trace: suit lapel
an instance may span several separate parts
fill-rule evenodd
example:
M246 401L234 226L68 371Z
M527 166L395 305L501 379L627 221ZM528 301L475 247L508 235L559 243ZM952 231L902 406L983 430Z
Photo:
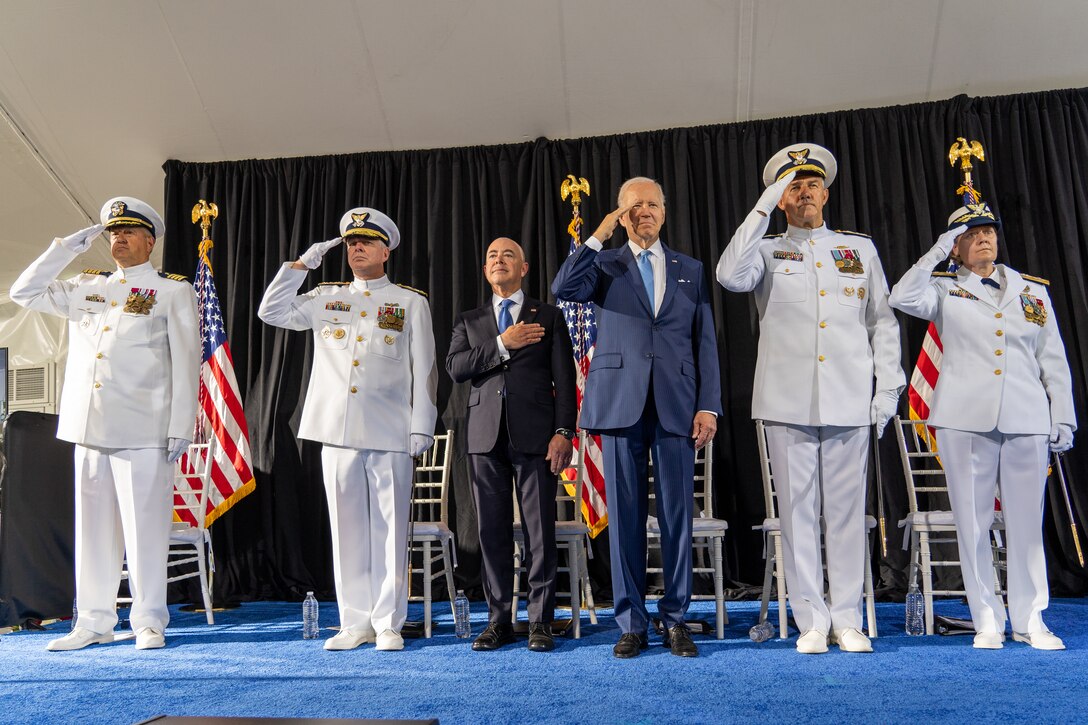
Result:
M1018 300L1026 284L1021 275L1017 272L1003 265L1000 265L1004 271L1005 285L1002 298L999 306L1003 309L1011 304L1014 300Z
M482 332L487 336L494 337L499 335L498 327L494 309L490 302L477 310L478 316L477 324L482 328Z
M680 277L681 265L679 262L679 255L671 251L662 242L662 250L664 253L665 265L665 289L661 307L657 314L661 315L667 309L677 291Z
M635 296L640 300L644 308L649 315L653 317L652 301L648 298L637 260L631 250L629 243L625 243L620 255L620 262L626 265L626 271L624 276L632 286L635 292Z
M980 301L992 307L997 308L997 306L989 292L982 283L980 277L965 268L961 268L956 284L962 289L970 293Z
M535 321L541 304L539 300L532 299L525 296L522 303L518 318L515 322L531 323Z

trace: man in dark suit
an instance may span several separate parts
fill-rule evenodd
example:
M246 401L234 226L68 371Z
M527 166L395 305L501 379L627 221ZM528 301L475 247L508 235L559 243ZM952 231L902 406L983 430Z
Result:
M477 510L489 624L473 643L474 651L494 650L513 641L511 618L513 575L513 521L512 484L515 479L526 549L525 563L528 575L529 650L550 651L555 647L551 631L554 604L557 557L555 534L557 474L570 463L577 411L575 373L571 341L562 314L556 307L525 296L520 284L528 269L521 246L509 238L498 238L489 246L483 270L493 292L490 303L457 316L445 367L455 382L472 381L468 404L467 449L471 459L473 489Z
M613 653L618 658L631 658L647 647L648 616L644 599L646 572L646 526L648 510L647 455L652 450L655 469L654 483L666 590L657 608L668 630L664 643L677 656L697 656L698 650L683 619L691 598L692 575L691 546L694 456L715 434L721 407L719 369L712 314L701 262L666 248L658 237L665 218L665 198L659 183L640 176L624 182L618 194L618 208L606 216L592 237L565 260L551 287L557 298L595 304L598 339L586 383L580 418L581 428L601 433L609 514L612 579L616 619L622 633ZM628 241L617 249L602 249L619 224L627 231Z

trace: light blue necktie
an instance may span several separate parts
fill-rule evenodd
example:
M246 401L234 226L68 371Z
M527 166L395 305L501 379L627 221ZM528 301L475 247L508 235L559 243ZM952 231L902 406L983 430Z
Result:
M638 265L648 297L652 312L655 307L654 276L651 261L651 252L648 250L644 250L639 255Z
M504 333L513 323L512 317L510 311L510 307L515 303L510 299L505 299L500 302L500 311L498 319L498 328L500 334Z

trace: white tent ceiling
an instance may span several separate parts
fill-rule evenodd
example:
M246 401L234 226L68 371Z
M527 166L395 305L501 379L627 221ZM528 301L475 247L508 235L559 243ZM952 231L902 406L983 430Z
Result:
M162 209L162 163L168 158L203 161L520 142L542 136L554 139L735 121L941 99L959 94L990 95L1088 85L1088 1L914 0L905 3L888 0L434 0L0 0L0 245L6 261L0 271L0 303L15 277L54 237L88 225L104 200L118 193L140 197ZM76 266L111 266L104 240Z

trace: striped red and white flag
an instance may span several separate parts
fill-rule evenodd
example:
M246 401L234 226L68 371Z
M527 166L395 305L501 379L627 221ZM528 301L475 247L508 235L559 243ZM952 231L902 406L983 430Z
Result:
M927 421L930 413L930 406L939 376L943 353L943 347L934 322L929 322L921 348L910 382L908 390L909 418L914 421ZM932 452L938 450L933 429L926 425L916 424L917 431Z
M250 493L255 487L247 424L209 260L202 247L195 285L203 346L198 395L198 410L194 441L198 443L215 441L210 448L215 455L210 468L210 489L205 505L204 524L209 526L238 501ZM195 501L195 495L175 490L175 520L197 525L193 510L184 508L187 497ZM189 460L187 454L180 459L182 473L190 473L203 469L202 465ZM198 477L185 479L193 490L198 489L202 483ZM206 456L208 448L200 454Z

